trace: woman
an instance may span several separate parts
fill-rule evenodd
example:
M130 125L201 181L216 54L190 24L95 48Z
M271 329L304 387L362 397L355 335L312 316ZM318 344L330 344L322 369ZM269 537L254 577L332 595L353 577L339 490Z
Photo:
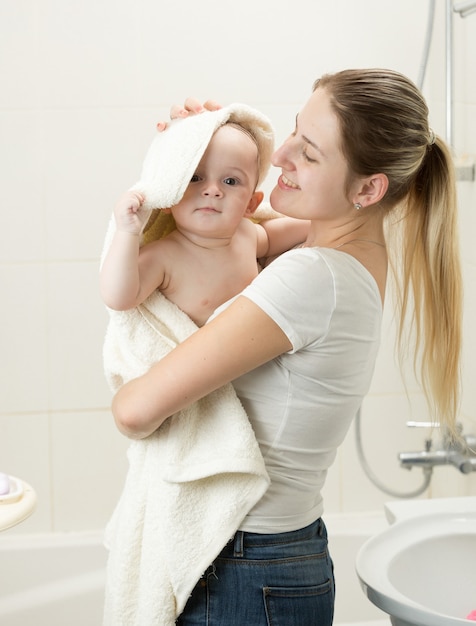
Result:
M190 624L324 626L332 624L334 597L332 563L328 553L321 492L327 471L370 384L378 348L388 264L384 222L399 234L398 278L400 287L401 344L405 319L413 324L416 354L420 361L422 382L437 418L453 429L458 399L461 309L461 281L457 246L455 185L449 150L428 126L428 109L418 89L404 76L389 70L351 70L325 76L315 83L313 93L296 118L295 130L273 156L273 164L282 171L270 199L274 209L288 216L311 220L309 235L302 246L277 258L236 298L214 315L213 319L141 377L125 385L113 399L113 412L119 429L131 438L148 437L171 415L231 380L254 428L271 480L270 487L198 584L177 624Z

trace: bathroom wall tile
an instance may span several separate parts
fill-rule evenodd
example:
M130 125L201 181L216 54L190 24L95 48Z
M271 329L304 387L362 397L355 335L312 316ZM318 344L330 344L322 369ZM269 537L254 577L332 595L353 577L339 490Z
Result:
M2 190L2 204L4 215L0 232L0 262L27 261L41 261L44 257L44 205L41 172L42 163L41 132L39 122L39 115L37 111L12 109L0 110L0 186Z
M43 115L44 133L48 140L44 148L44 174L47 254L50 260L74 260L99 259L108 222L117 198L139 179L144 157L155 132L155 121L148 126L137 111L117 109L109 109L45 111Z
M370 395L365 399L362 412L360 434L365 460L371 471L382 485L391 491L407 494L419 488L423 481L422 473L418 470L407 471L399 466L398 452L424 450L424 440L428 433L428 429L411 429L406 426L406 420L426 421L427 417L423 399L417 395L412 395L409 400L405 395ZM357 511L378 509L393 496L384 492L375 486L365 473L357 453L355 424L345 440L342 452L343 466L342 495L344 511Z
M476 420L476 391L474 383L474 346L476 346L476 330L474 322L476 318L476 263L473 267L468 264L465 267L465 285L467 285L465 292L464 318L463 333L463 358L462 381L462 404L461 409L463 414L468 417Z
M476 496L476 472L473 472L472 474L468 476L465 482L466 482L467 494L469 496ZM475 432L474 429L473 432Z
M4 299L1 312L0 335L1 355L0 372L0 414L11 414L34 411L45 411L48 405L48 378L47 347L46 278L44 264L2 264L0 268L0 282Z
M476 267L476 252L474 244L474 234L476 231L476 185L468 181L460 181L457 186L458 200L458 207L459 233L461 249L461 256L463 264L471 264ZM471 291L473 283L469 282L466 287ZM475 116L476 114L476 106L475 108Z
M75 412L55 413L51 418L51 455L53 482L53 506L54 530L60 532L96 529L103 528L109 519L122 491L127 469L126 451L129 441L116 430L111 414L107 411L91 411L89 412Z
M149 102L183 101L184 96L192 94L200 98L214 98L223 102L244 101L252 103L285 102L296 98L296 93L304 84L308 90L316 75L323 70L325 63L324 53L334 42L333 36L338 29L333 3L302 3L294 8L295 20L302 10L307 17L299 22L299 42L300 52L310 63L295 63L295 37L289 30L289 24L280 17L282 10L271 0L262 0L258 3L248 0L242 0L239 11L234 13L232 23L227 12L214 0L209 0L204 4L189 5L185 14L181 5L169 3L167 7L167 19L169 23L180 23L180 29L163 29L157 38L157 27L164 19L163 6L157 3L143 2L141 6L141 38L140 42L141 92ZM197 38L196 24L205 18L214 35ZM253 16L253 27L249 22L249 15ZM333 56L338 53L338 47L334 47ZM171 50L180 52L171 55Z
M422 25L426 23L427 5L406 0L391 4L383 3L379 0L366 0L364 12L360 3L341 0L337 4L340 10L337 20L338 30L334 41L329 48L332 52L329 59L329 52L323 57L327 65L333 64L333 57L337 52L340 63L339 68L354 67L388 67L403 72L416 81L418 73L418 63L420 51L423 45L425 29ZM361 38L358 34L365 26L365 22L370 14L374 23L388 26L373 29L371 36ZM400 45L395 46L389 45L389 27L393 36L413 45L408 47ZM324 29L328 25L323 23Z
M31 486L37 495L37 505L35 510L29 518L11 529L3 532L9 533L47 532L52 531L50 446L49 433L49 423L47 413L34 413L28 414L19 413L15 414L0 415L0 471L7 473L21 479Z
M473 139L476 137L476 122L474 118L474 114L476 110L476 106L465 102L455 101L453 104L453 120L452 124L453 134L453 151L457 159L466 159L470 157L474 160L476 154L476 150ZM469 187L473 186L469 180L460 186Z
M474 70L475 68L474 64L476 57L476 21L473 14L465 19L456 18L454 22L455 31L454 38L458 42L455 46L455 81L458 85L455 89L455 93L458 99L475 104L476 102L476 79Z
M476 21L473 14L471 22L471 33L468 38L468 47L467 51L468 67L468 75L466 95L466 100L473 108L473 113L476 105L476 79L474 73L474 61L476 57ZM475 126L474 114L471 118L473 131L472 135L474 138ZM473 155L476 151L474 148L474 143L472 145L472 149Z
M451 465L447 465L434 468L431 487L429 491L432 498L464 497L471 495L470 490L471 486L467 474L463 474Z
M472 99L466 106L466 119L468 126L468 133L466 136L467 144L466 148L469 154L471 154L473 158L476 158L476 150L475 146L476 140L476 100Z
M0 77L2 88L0 92L0 108L32 107L37 101L40 63L37 53L41 36L38 23L39 3L34 0L19 0L15 2L0 2L0 22L1 26L0 49Z
M190 7L185 16L178 5L167 7L169 20L173 22L179 19L181 27L162 32L160 38L156 37L157 26L164 18L163 6L144 2L141 6L141 40L139 65L142 73L141 92L147 101L164 102L164 98L171 97L173 101L181 101L186 94L193 94L200 98L213 97L222 101L243 101L259 103L289 102L295 100L297 93L310 88L313 81L324 72L349 66L384 65L401 69L410 73L416 73L414 54L400 47L387 46L386 29L374 30L373 35L354 45L356 28L368 18L359 5L352 5L347 2L319 3L303 2L294 7L294 15L303 17L299 23L299 49L301 58L309 59L309 63L296 63L293 58L296 36L290 30L287 21L279 19L279 10L271 0L265 0L257 4L251 0L245 0L240 5L241 11L235 15L231 32L227 14L218 10L206 16L214 28L213 37L200 39L200 45L193 51L194 67L187 52L196 35L196 23L214 3ZM392 23L402 22L407 40L422 40L422 31L419 20L420 13L425 13L425 8L419 9L409 0L404 0L392 7ZM389 20L388 9L380 2L368 0L373 19ZM240 45L232 46L228 43L238 32ZM410 7L415 19L409 23L406 16ZM249 28L249 13L253 13L253 28ZM170 49L186 52L170 56ZM206 68L206 72L195 71L195 67ZM151 76L160 76L160 80L150 80ZM226 54L217 54L217 50L226 50ZM177 76L185 78L177 82Z
M111 397L104 378L102 362L102 348L107 319L107 315L99 296L97 264L86 263L65 263L51 264L48 268L48 323L49 367L51 374L49 381L50 407L55 411L73 410L103 407L109 406Z
M139 70L136 51L141 35L136 3L129 0L104 0L98 2L65 3L60 0L44 0L41 4L39 24L41 36L41 46L36 52L40 54L41 66L41 97L44 105L50 107L86 107L116 104L130 106L137 102Z

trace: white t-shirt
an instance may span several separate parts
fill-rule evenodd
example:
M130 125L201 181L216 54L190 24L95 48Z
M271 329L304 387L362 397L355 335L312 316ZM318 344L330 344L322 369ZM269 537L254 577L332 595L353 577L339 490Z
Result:
M382 314L382 304L377 284L365 267L353 257L341 251L324 248L301 248L283 254L260 273L258 277L241 294L255 303L275 321L291 341L292 350L237 379L233 384L254 428L272 483L263 497L244 519L239 529L251 532L272 533L291 531L304 527L320 517L323 511L321 491L328 470L370 385L379 344Z

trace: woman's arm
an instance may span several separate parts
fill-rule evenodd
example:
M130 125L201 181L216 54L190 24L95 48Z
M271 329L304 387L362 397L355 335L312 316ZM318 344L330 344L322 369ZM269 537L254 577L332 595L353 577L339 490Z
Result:
M139 439L146 437L155 431L168 417L234 379L291 349L290 341L276 323L261 309L246 297L240 296L223 312L196 332L150 369L146 374L125 384L113 398L112 411L119 430L128 437Z

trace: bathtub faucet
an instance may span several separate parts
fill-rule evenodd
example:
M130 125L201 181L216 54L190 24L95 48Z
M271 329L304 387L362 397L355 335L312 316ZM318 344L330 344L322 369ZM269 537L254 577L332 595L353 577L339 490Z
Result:
M451 437L446 430L443 430L440 447L437 449L432 449L433 443L430 438L425 440L425 450L416 452L403 452L399 454L399 458L401 466L408 469L413 467L430 468L439 465L454 465L461 473L466 474L476 471L476 436L462 433L462 426L458 424L459 437ZM439 427L439 424L428 422L407 422L407 426L412 427L423 427L432 428Z

